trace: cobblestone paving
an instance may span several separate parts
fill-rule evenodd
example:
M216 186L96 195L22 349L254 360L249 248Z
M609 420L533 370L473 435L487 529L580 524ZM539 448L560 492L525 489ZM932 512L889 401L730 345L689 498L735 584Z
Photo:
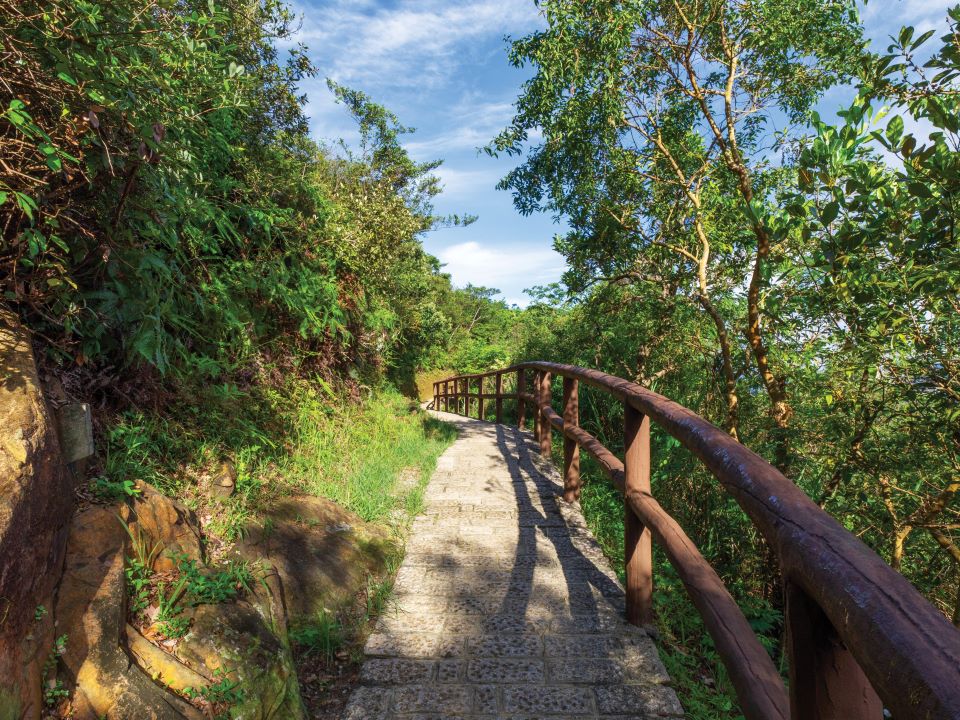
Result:
M346 720L508 718L512 720L610 718L638 720L684 715L652 640L642 631L623 622L623 591L576 507L561 500L562 483L556 470L541 459L530 436L512 428L441 413L435 415L459 426L460 438L442 455L426 492L425 512L416 519L395 586L395 603L380 619L366 646L360 687L354 691L345 714Z

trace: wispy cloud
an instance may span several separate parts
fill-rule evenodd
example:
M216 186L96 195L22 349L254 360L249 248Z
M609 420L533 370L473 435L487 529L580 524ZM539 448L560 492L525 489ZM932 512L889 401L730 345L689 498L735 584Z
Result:
M434 172L440 179L443 186L443 198L448 199L459 199L486 193L493 191L504 173L500 168L495 167L473 170L465 170L446 166L442 166Z
M292 42L303 42L314 51L332 59L332 66L324 71L338 81L369 87L381 85L419 87L442 84L454 76L462 64L470 60L469 41L492 35L527 31L537 23L538 11L532 1L504 2L500 0L477 0L473 2L449 3L442 0L403 0L387 8L369 0L338 0L317 6L302 1L295 7L303 13L303 26Z
M956 0L882 0L878 2L875 0L862 7L861 12L868 34L875 42L874 51L884 51L890 36L896 36L902 26L911 25L916 28L918 34L927 30L937 28L946 29L945 20L947 9L955 4Z
M446 113L447 125L451 129L429 138L405 143L407 150L416 157L421 158L437 156L453 151L473 151L487 144L508 124L514 113L513 101L492 102L484 101L471 92Z
M499 248L474 241L469 241L445 247L436 255L445 266L444 270L450 274L455 285L462 286L468 283L480 286L502 288L526 288L555 281L564 270L564 259L548 246ZM524 300L508 295L508 301L525 305Z

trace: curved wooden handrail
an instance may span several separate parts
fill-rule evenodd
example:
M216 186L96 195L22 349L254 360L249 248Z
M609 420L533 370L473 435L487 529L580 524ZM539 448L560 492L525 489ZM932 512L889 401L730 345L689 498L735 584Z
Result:
M452 397L469 415L470 399L477 399L481 418L484 378L496 377L497 422L502 422L502 398L517 398L520 424L528 403L536 409L535 427L543 450L549 451L551 429L557 429L568 443L593 455L625 497L628 507L666 552L715 642L747 718L823 718L880 720L885 705L896 719L960 720L960 632L900 574L813 502L773 466L720 429L679 404L634 383L591 369L536 360L485 373L457 376L434 384L434 408L449 410ZM661 507L637 478L649 469L646 444L634 446L628 433L626 465L576 422L578 382L604 391L624 404L626 415L654 422L696 455L735 499L777 554L784 586L790 672L790 700L777 671L717 575L675 521ZM565 495L579 491L578 459L567 450L565 454ZM565 405L563 417L551 408L550 381L557 376L565 378ZM632 560L627 567L628 618L631 602L644 604L643 577L631 578ZM502 394L502 376L517 373L516 393ZM527 392L525 378L536 374L535 393ZM480 383L476 394L468 392L471 380ZM642 608L633 615L649 614L649 608Z

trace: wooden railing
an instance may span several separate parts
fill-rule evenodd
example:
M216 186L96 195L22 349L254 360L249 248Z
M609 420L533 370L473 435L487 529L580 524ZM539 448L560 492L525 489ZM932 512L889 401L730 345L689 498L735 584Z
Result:
M580 497L579 449L593 456L625 497L626 612L628 621L639 626L652 622L653 583L651 541L656 540L677 571L717 648L748 720L786 719L881 720L885 707L895 720L960 720L960 632L904 578L818 506L774 467L712 424L677 403L628 381L591 369L546 362L526 362L503 370L449 378L434 384L433 408L443 411L486 418L484 401L496 402L495 421L503 422L503 400L516 399L516 422L522 428L528 406L534 411L534 432L543 454L550 456L553 429L564 438L564 498L569 501ZM650 494L650 428L652 421L696 455L739 504L777 555L784 590L789 694L775 665L722 582L683 530ZM624 452L623 462L578 424L578 388L580 383L605 391L624 405ZM553 378L563 378L563 415L551 408ZM516 375L515 392L504 393L504 378ZM494 378L494 392L484 392L485 379Z

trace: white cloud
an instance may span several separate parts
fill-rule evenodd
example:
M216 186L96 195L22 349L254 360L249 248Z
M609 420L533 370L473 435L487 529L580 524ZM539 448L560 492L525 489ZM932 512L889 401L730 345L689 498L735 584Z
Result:
M447 114L447 123L452 129L430 138L405 143L406 149L414 156L420 158L432 158L450 151L472 151L489 143L512 119L515 107L511 101L495 102L487 102L473 94L463 98Z
M444 199L469 197L488 194L493 191L503 174L501 170L495 167L477 170L463 170L442 166L434 172L440 179L443 186L443 192L442 196Z
M542 247L525 246L504 248L487 245L474 241L468 241L446 247L436 253L455 285L463 286L469 283L480 286L501 288L530 287L555 281L564 270L564 259L545 243ZM524 305L529 301L508 296L508 302Z
M442 84L454 76L462 63L470 58L470 42L485 37L522 33L534 28L539 15L535 4L526 0L507 2L492 0L452 3L441 0L403 0L392 7L382 7L368 0L336 0L318 6L302 4L294 7L303 13L303 23L299 32L288 43L304 42L314 54L321 54L333 62L324 72L340 82L364 86L421 87Z
M916 28L916 36L930 29L947 29L946 23L947 9L955 4L957 0L874 0L862 7L861 13L868 36L875 42L871 50L878 52L885 52L891 36L896 36L902 26L911 25Z

